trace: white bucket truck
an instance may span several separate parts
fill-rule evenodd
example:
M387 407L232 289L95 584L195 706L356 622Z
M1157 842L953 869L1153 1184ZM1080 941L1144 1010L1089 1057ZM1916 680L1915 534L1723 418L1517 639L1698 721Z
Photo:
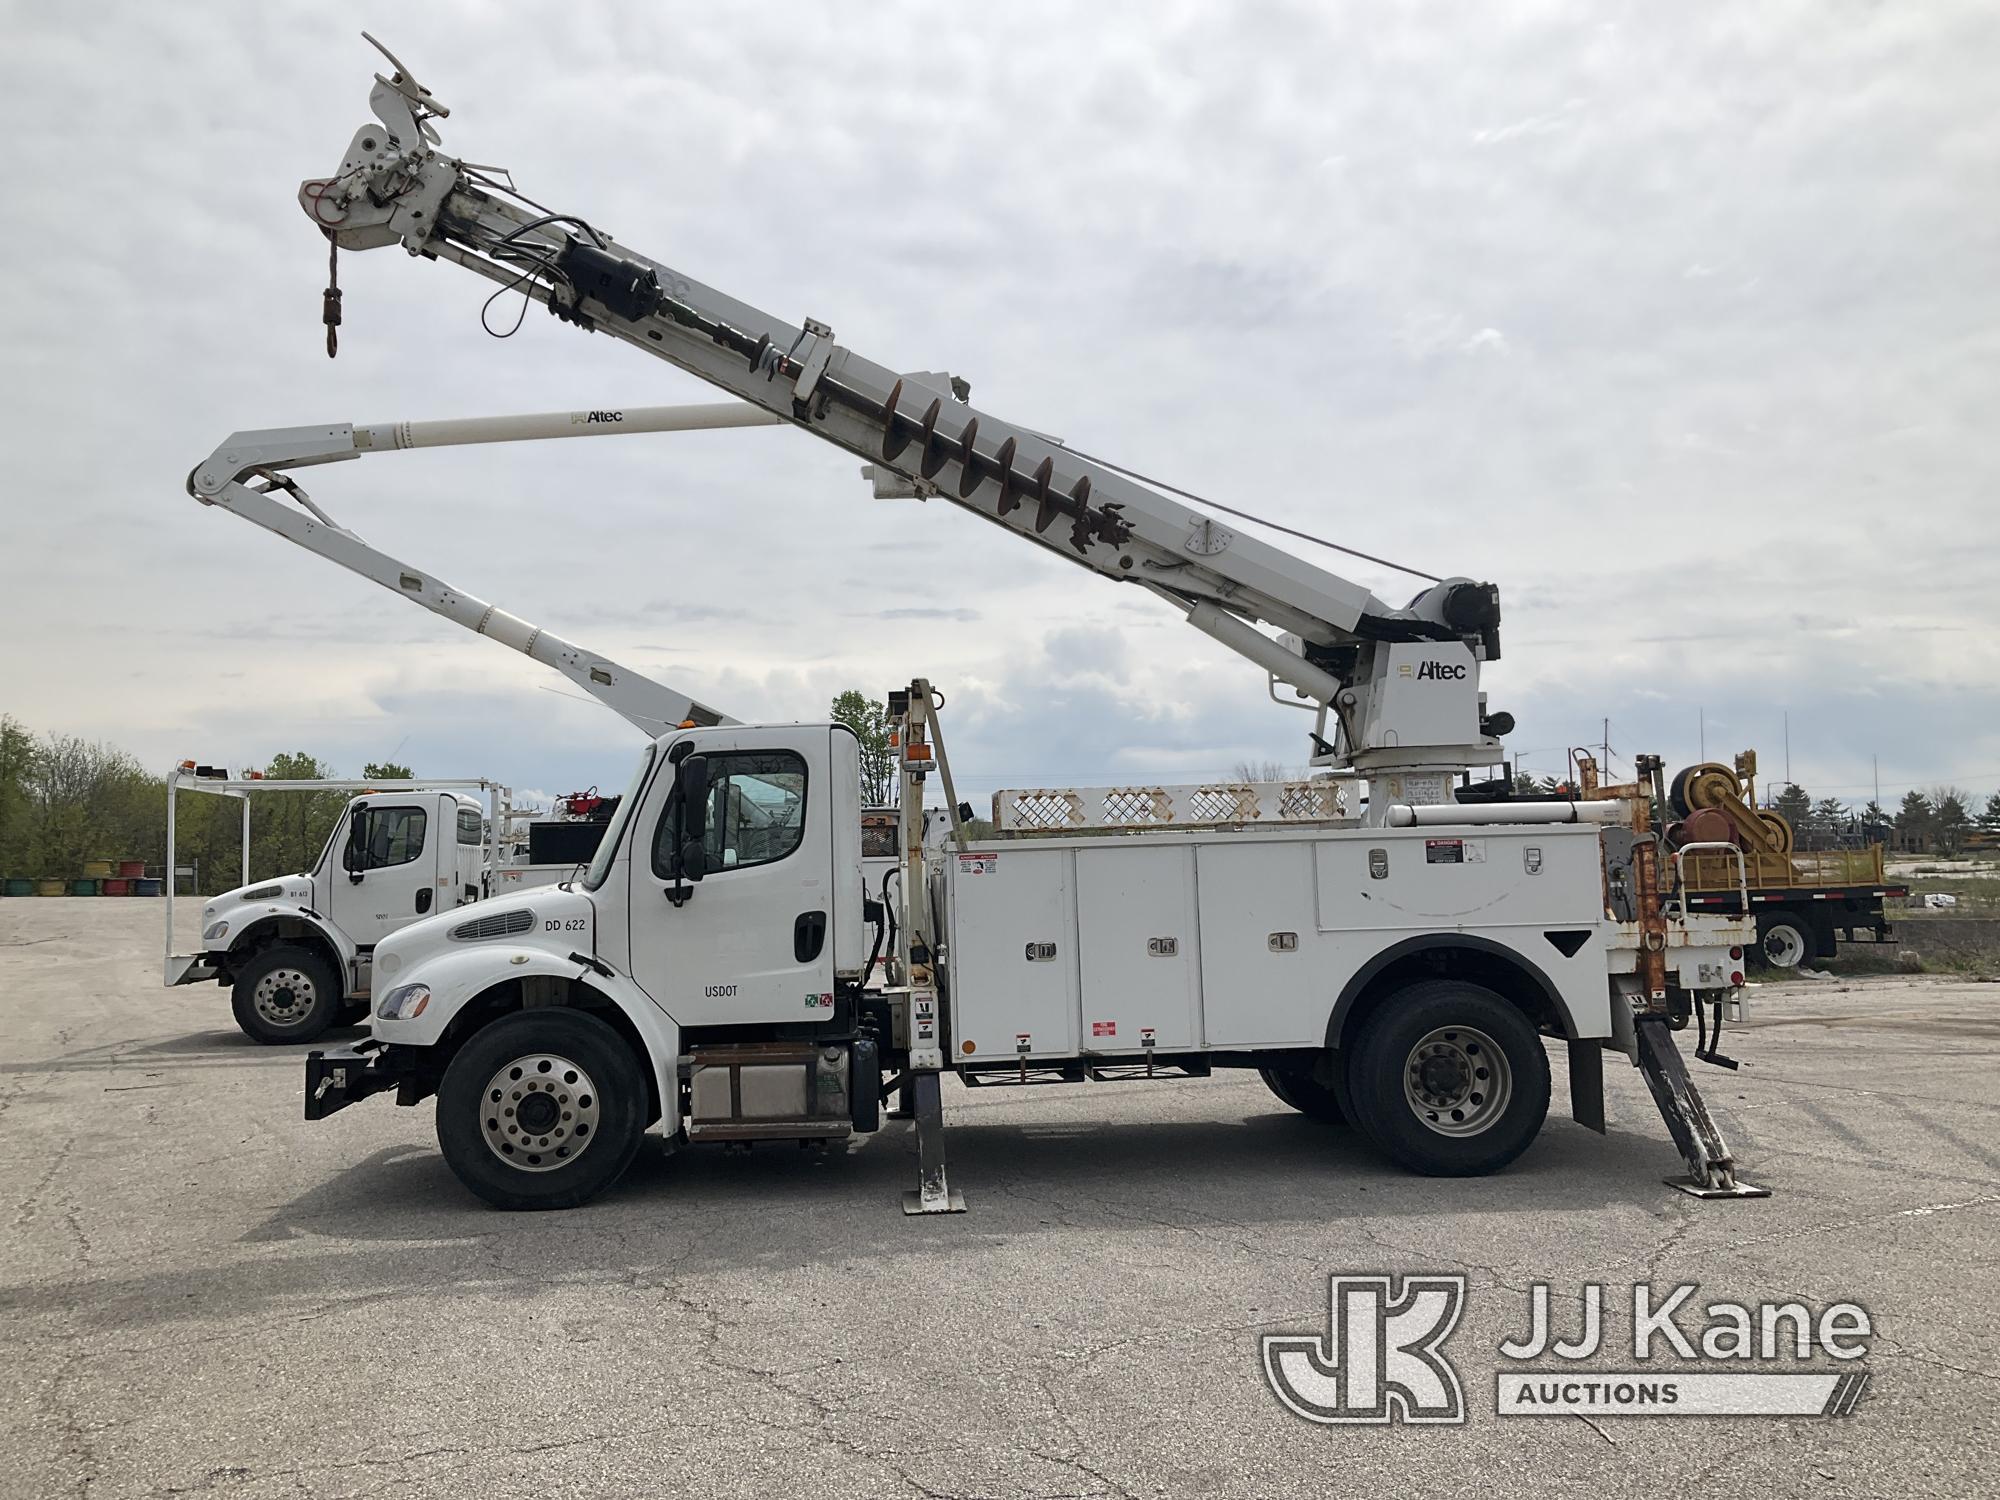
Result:
M363 1044L308 1054L305 1107L314 1120L389 1088L404 1105L437 1095L437 1134L452 1169L476 1194L505 1207L569 1207L616 1181L652 1125L673 1142L831 1141L878 1128L884 1098L901 1096L916 1120L921 1168L911 1212L952 1211L943 1155L941 1078L980 1085L1258 1069L1280 1099L1318 1118L1347 1120L1407 1168L1446 1175L1495 1171L1530 1145L1550 1102L1549 1043L1567 1050L1572 1115L1602 1129L1602 1056L1617 1051L1643 1070L1700 1195L1748 1195L1670 1037L1692 1017L1714 1062L1707 1022L1738 1003L1745 919L1689 914L1649 827L1658 763L1593 801L1520 800L1503 777L1474 785L1466 768L1498 766L1511 717L1489 711L1479 678L1500 647L1498 589L1465 577L1436 577L1404 607L1219 522L1112 465L972 406L962 379L895 372L839 344L825 323L776 318L617 243L583 219L526 203L503 177L439 150L436 100L398 65L333 175L303 184L299 202L338 249L402 245L419 263L456 265L542 303L564 321L672 363L762 413L864 457L880 492L939 498L1112 581L1143 588L1268 675L1272 696L1313 713L1312 763L1353 791L1358 817L1327 809L1316 786L1194 789L1184 818L1157 787L1071 795L1096 811L1026 837L926 846L923 803L933 773L956 808L928 682L891 695L902 778L900 919L884 986L871 985L889 923L862 888L857 743L839 724L694 724L666 729L647 749L589 868L579 880L420 920L379 942L373 1034ZM289 471L355 456L358 429L340 425L234 436L192 475L198 499L240 509L279 485L310 510Z
M384 938L427 915L454 910L493 894L547 884L574 874L576 865L529 865L506 857L502 833L514 816L508 789L485 779L371 780L232 777L222 768L185 760L168 772L165 984L169 987L211 981L230 988L234 1015L244 1033L264 1043L302 1042L367 1015L374 950ZM177 804L183 790L238 799L242 804L241 885L203 901L195 940L177 926ZM350 797L312 868L252 884L250 877L251 800L260 794L346 792Z

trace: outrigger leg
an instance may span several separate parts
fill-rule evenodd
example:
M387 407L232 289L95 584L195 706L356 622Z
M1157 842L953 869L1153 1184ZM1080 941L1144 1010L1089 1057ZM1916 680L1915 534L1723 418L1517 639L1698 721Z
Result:
M1685 1067L1665 1016L1635 1017L1638 1062L1668 1128L1689 1169L1688 1177L1665 1179L1669 1185L1698 1198L1754 1198L1770 1196L1770 1190L1737 1182L1731 1152Z
M965 1212L963 1194L949 1188L946 1175L940 1077L936 1072L915 1073L910 1081L918 1146L920 1174L918 1188L904 1193L902 1203L905 1215Z

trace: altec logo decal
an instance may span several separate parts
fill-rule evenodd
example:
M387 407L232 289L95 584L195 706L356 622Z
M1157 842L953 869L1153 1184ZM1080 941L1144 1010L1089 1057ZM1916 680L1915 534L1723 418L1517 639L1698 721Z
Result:
M1418 680L1463 680L1467 674L1467 668L1462 664L1427 660L1420 664L1415 675Z
M572 425L588 425L622 423L624 415L622 410L595 410L583 413L573 413L571 417Z

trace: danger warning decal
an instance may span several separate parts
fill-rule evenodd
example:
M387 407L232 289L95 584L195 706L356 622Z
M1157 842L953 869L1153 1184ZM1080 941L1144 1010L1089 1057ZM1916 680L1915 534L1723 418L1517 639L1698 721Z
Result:
M1092 1026L1092 1037L1110 1037L1116 1035L1116 1021L1093 1021Z

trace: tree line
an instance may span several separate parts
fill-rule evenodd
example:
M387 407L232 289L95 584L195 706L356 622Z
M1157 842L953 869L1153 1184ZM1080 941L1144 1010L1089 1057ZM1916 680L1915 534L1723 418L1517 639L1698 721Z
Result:
M143 861L149 875L166 875L166 783L123 748L52 732L38 737L11 716L0 715L0 877L76 879L91 861ZM349 798L336 790L251 798L250 878L255 881L312 867ZM241 801L191 792L177 798L176 861L196 870L199 894L214 894L241 883ZM331 779L338 774L331 764L304 752L277 755L259 770L273 781ZM374 761L361 768L362 778L408 779L410 767Z

